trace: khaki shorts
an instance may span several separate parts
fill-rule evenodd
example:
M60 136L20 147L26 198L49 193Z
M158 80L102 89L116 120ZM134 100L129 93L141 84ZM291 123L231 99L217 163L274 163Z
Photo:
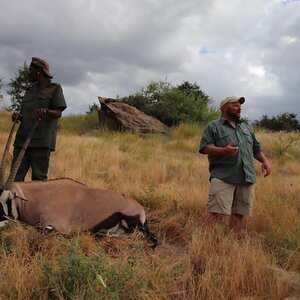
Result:
M254 195L254 184L236 184L226 183L221 180L216 178L212 178L210 187L208 203L207 204L207 211L211 213L216 213L229 215L233 213L233 214L237 214L247 216L251 214L252 206Z

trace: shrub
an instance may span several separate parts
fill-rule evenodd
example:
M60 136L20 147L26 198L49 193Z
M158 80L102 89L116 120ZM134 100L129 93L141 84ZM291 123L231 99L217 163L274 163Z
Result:
M43 265L43 290L45 291L47 299L136 299L141 289L145 287L145 282L137 277L136 270L136 265L135 258L131 257L126 261L122 260L118 260L113 264L109 263L104 252L100 251L95 255L89 256L85 254L78 240L77 239L68 245L68 250L66 255L62 255L55 261L45 261Z

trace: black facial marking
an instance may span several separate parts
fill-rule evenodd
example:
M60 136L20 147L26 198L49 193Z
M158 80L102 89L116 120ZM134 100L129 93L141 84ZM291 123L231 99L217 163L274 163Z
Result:
M6 220L5 215L2 204L0 204L0 221L2 221Z
M7 204L8 212L8 216L12 216L12 202L10 199L5 203ZM0 221L6 220L6 217L2 204L0 204ZM19 214L19 211L18 212Z
M139 229L144 233L144 234L152 243L151 247L154 248L157 246L158 242L158 241L156 237L153 233L151 233L149 228L148 225L147 220L142 228Z
M8 211L8 215L11 215L12 211L12 201L9 199L7 202Z

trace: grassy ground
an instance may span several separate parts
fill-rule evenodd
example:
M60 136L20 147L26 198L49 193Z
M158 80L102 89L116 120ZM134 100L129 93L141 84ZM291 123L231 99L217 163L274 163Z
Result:
M272 176L263 179L258 162L257 171L256 198L252 217L248 218L242 240L236 241L227 230L227 219L209 234L201 230L199 219L205 208L209 183L207 158L198 154L198 143L203 128L193 125L183 125L167 134L144 137L129 133L118 133L102 128L96 130L97 115L64 117L61 121L56 152L52 154L49 178L70 177L94 187L104 188L131 195L145 206L152 230L158 236L159 245L155 250L151 249L141 234L137 232L127 237L95 239L87 233L64 236L57 234L47 236L31 227L15 222L0 230L0 299L283 299L300 294L300 218L300 184L299 133L269 133L260 131L257 135L270 159L272 167ZM2 153L9 128L9 114L0 112L0 150Z

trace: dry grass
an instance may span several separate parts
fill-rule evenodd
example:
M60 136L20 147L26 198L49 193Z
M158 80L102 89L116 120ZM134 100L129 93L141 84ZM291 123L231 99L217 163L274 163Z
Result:
M289 296L300 295L300 250L300 203L299 199L300 189L299 133L258 133L258 137L269 154L273 172L269 178L263 178L257 163L258 178L256 188L256 198L253 216L248 219L242 239L236 242L227 231L226 220L209 234L201 229L199 218L205 207L209 184L207 158L197 153L201 128L183 125L165 136L141 137L135 134L110 132L100 128L96 136L80 136L60 131L56 152L52 154L49 178L69 177L95 187L104 188L131 195L145 205L152 229L158 236L160 243L156 250L152 250L139 232L121 239L105 238L97 240L87 234L75 234L71 236L52 235L46 236L34 229L17 223L0 230L0 246L1 268L0 299L196 299L283 299ZM0 131L1 152L8 132ZM292 140L288 149L282 148ZM63 280L62 275L69 277L69 281ZM107 288L101 283L102 278Z

